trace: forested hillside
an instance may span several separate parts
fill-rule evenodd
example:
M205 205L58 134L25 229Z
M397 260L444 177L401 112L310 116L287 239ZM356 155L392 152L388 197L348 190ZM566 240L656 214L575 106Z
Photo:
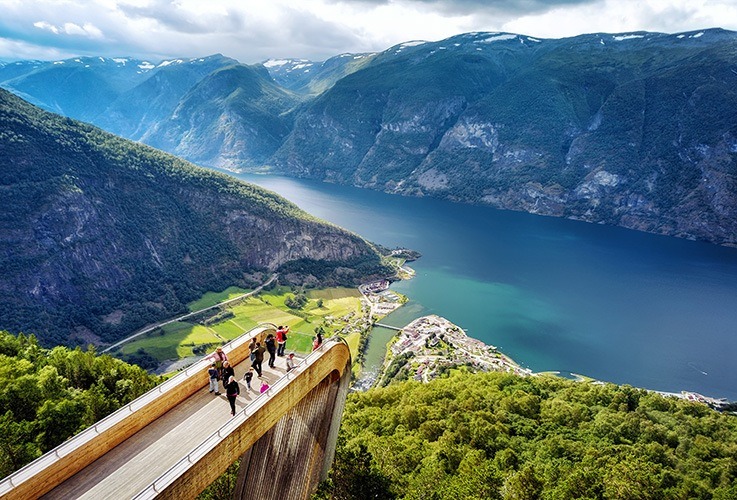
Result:
M598 385L544 377L521 377L498 373L457 373L424 385L413 380L350 395L344 413L335 463L328 483L323 485L321 498L492 499L737 499L737 417L717 413L704 405L662 396L626 386Z
M65 347L41 348L33 336L14 336L5 331L0 331L0 477L4 477L63 442L68 438L133 400L156 385L157 380L140 367L127 364L108 355L98 356L94 350L70 349Z
M108 134L96 128L43 111L0 89L0 243L0 329L37 334L43 345L109 342L141 326L186 310L185 304L209 290L222 290L231 285L253 287L284 266L300 282L317 278L324 283L352 284L366 276L388 273L374 247L356 235L316 219L278 195L218 173L195 166L170 155Z

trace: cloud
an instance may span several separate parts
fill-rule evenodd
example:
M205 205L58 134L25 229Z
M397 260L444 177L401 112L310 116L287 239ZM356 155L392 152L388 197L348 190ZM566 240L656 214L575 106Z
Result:
M510 32L530 34L542 37L558 38L596 32L619 33L635 31L652 31L668 33L682 32L714 27L721 27L733 30L737 29L737 4L731 0L718 1L708 0L600 0L577 8L567 7L560 7L544 13L522 16L504 23L503 29Z
M397 0L331 0L332 3L341 3L363 5L385 6L402 4L409 7L435 11L439 13L463 16L476 14L516 16L522 14L528 14L532 12L543 12L564 5L578 5L591 3L591 0Z
M22 54L28 54L30 47L37 45L39 57L54 51L80 55L127 56L155 59L178 57L198 57L218 52L249 64L271 58L293 57L320 60L342 53L380 51L409 40L439 40L468 31L504 31L542 37L555 38L593 32L621 32L642 30L676 32L719 26L737 30L737 6L735 0L299 0L51 0L0 0L0 48L23 47Z
M75 36L82 36L94 39L100 39L104 37L101 31L91 23L85 23L81 26L77 24L69 22L65 23L61 26L56 26L45 21L38 21L32 24L34 27L45 30L57 35L64 34Z

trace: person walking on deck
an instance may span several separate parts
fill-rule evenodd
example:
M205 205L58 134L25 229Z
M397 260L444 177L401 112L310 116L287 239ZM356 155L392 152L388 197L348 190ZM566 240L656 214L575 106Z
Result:
M210 368L208 369L209 383L209 393L215 393L215 395L220 395L219 388L219 372L216 367L215 363L212 363Z
M254 352L254 360L252 364L253 369L255 370L259 378L262 376L262 364L264 357L265 347L261 346L259 342L256 342L256 348Z
M266 349L269 353L268 366L273 369L275 361L276 353L276 340L273 334L269 333L265 340L265 345Z
M253 368L249 368L249 370L245 373L244 378L244 379L249 390L251 390L251 381L253 377Z
M229 402L231 409L231 415L235 415L235 403L236 399L240 392L239 384L238 383L234 376L230 376L227 384L225 389L227 398Z
M235 373L234 369L227 360L223 362L223 366L221 372L221 377L223 381L228 381L231 376L235 378Z

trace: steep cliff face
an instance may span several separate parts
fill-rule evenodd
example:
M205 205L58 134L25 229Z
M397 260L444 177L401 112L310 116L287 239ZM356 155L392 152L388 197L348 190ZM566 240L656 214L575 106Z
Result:
M622 35L589 35L563 40L540 40L513 34L471 33L435 43L397 46L375 57L369 66L339 81L298 115L292 132L272 160L285 173L373 188L400 194L429 196L609 224L730 245L737 245L737 70L737 35L720 29L676 35L641 33Z
M44 341L69 342L74 335L111 339L142 324L184 309L184 304L206 290L238 283L248 286L288 262L300 259L370 263L364 270L382 272L381 260L371 245L355 235L315 219L273 193L194 166L169 155L115 137L94 128L41 111L0 90L0 230L0 323L9 330L36 332Z

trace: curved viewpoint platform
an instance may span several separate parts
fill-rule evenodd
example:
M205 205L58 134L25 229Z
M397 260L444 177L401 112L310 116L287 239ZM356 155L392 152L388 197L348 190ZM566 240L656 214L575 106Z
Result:
M209 361L202 360L0 482L0 497L9 499L46 498L193 498L242 456L236 498L307 498L325 476L333 458L335 441L350 378L350 352L344 341L331 339L308 356L292 372L286 373L284 358L277 358L275 368L264 368L263 379L272 386L265 394L259 394L260 379L254 377L251 391L242 383L235 416L231 416L226 396L215 396L207 391ZM240 380L249 366L247 345L253 337L262 340L274 327L261 325L224 346ZM258 490L248 485L259 484Z

